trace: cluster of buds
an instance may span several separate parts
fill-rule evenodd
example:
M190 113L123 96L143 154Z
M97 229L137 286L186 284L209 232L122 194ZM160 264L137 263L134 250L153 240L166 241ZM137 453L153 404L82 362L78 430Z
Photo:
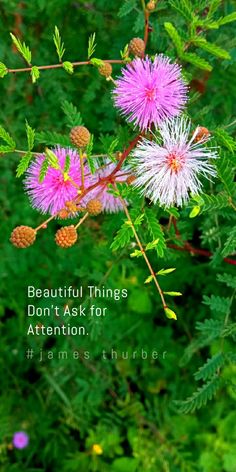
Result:
M37 232L40 228L44 229L48 225L44 223L36 229L28 226L18 226L12 231L10 239L11 242L15 247L23 249L33 245L36 239ZM71 247L76 243L78 238L77 231L77 227L80 225L81 221L76 225L71 225L62 227L56 232L55 237L55 241L58 246L62 248L67 248ZM79 208L81 209L86 212L86 213L82 220L85 220L87 216L96 216L100 214L103 209L102 204L100 200L95 198L88 201L86 208ZM76 204L72 201L70 202L66 202L67 209L64 209L59 212L57 216L61 218L68 218L72 212L77 212L78 208Z
M78 208L78 207L74 201L67 201L65 204L65 208L64 208L58 213L58 217L61 219L66 219L72 216L78 212L79 211L83 210L82 208Z
M79 150L79 156L77 151L58 148L54 151L48 150L51 174L40 192L39 175L44 156L39 156L38 165L29 170L29 174L31 177L27 183L26 188L30 191L32 197L32 181L34 181L33 191L37 194L32 199L34 206L45 213L50 212L52 216L35 229L28 226L18 226L12 232L10 240L15 247L20 248L26 248L34 244L38 230L47 228L48 222L56 218L64 220L77 217L78 213L85 213L76 225L62 226L56 233L55 238L56 244L62 248L68 248L74 245L78 240L77 231L78 227L83 223L88 216L92 217L98 215L103 211L118 211L120 208L118 199L110 194L103 196L103 192L106 192L106 177L109 183L110 172L114 172L115 164L108 164L109 170L103 168L99 169L97 177L89 180L89 171L86 161L87 156L86 150L91 138L90 132L85 126L79 125L73 127L70 132L70 142ZM105 63L99 70L104 75L109 75L112 71L109 63ZM94 191L89 200L87 196L89 185L93 191L100 183L100 179L102 183L101 193ZM55 187L55 191L52 195L51 189L55 182L59 183ZM69 167L65 171L66 161L69 157ZM120 152L116 155L119 161L123 155ZM125 183L125 178L121 177ZM63 184L68 181L68 185ZM70 197L67 201L66 196Z

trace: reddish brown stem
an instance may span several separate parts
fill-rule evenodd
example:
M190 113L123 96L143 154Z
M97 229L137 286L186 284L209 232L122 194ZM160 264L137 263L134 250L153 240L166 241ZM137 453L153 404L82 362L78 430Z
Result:
M147 10L145 10L145 20L144 37L145 49L146 49L149 33L149 22L150 12Z
M127 148L122 154L122 155L117 165L110 175L107 176L98 180L97 182L90 186L85 189L84 190L81 195L80 194L76 201L79 202L86 195L93 190L99 186L104 185L106 185L110 183L114 183L115 177L117 173L121 168L125 160L128 156L137 143L141 137L141 134L137 136L132 140Z
M121 168L123 164L123 163L128 156L132 150L136 145L141 138L142 136L142 134L140 134L134 138L130 143L126 150L123 152L121 157L116 167L112 172L109 177L113 177Z
M176 236L179 237L180 235L180 233L178 229L177 224L176 218L172 218L174 219L172 220L175 231Z
M184 246L180 246L173 244L168 244L168 247L179 251L185 251L193 254L197 254L206 257L210 257L214 254L213 253L207 250L195 248L189 243L187 241ZM224 258L223 261L227 263L232 265L236 265L236 260L229 258Z

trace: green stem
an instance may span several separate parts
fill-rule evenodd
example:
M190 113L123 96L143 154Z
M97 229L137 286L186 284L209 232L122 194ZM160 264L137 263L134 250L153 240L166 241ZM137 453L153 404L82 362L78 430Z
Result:
M144 12L145 12L146 8L145 0L141 0L142 7Z

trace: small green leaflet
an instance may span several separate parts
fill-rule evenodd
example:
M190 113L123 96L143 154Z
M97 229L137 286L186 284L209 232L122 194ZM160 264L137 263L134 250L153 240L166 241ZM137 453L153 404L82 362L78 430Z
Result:
M129 46L127 43L122 51L121 49L120 52L121 59L128 62L132 60L128 57L129 50Z
M167 269L161 269L157 272L156 273L157 276L161 275L164 276L176 270L175 268L169 268ZM152 276L151 274L145 281L144 283L147 284L151 282L154 278L153 274ZM180 292L173 292L171 293L176 293L180 294Z
M229 53L225 50L217 45L213 43L209 43L205 38L196 38L193 40L193 44L199 48L200 48L210 53L211 54L223 59L230 59L231 57Z
M222 192L216 195L201 194L202 201L201 206L202 204L201 210L202 212L211 210L215 210L224 208L228 206L229 206L229 198L227 194L223 192Z
M61 107L63 111L66 116L68 124L66 125L70 128L72 128L75 126L79 126L83 125L83 122L82 117L76 106L75 106L70 102L66 100L64 102L63 100Z
M221 0L212 0L210 3L207 15L207 19L211 19L214 14L218 9L221 3Z
M184 50L184 44L178 32L172 23L168 22L166 22L165 21L164 26L168 34L172 40L176 48L178 54L181 56Z
M63 172L64 173L68 174L70 167L70 156L68 153L66 156L65 163L64 167Z
M19 177L24 174L25 170L26 171L33 156L32 152L30 151L33 149L35 136L35 129L31 128L26 119L26 132L27 136L28 152L24 154L21 158L16 171L16 176Z
M156 248L156 247L159 242L159 238L157 239L156 239L153 241L148 243L146 246L145 250L148 251L146 250L151 250L155 248Z
M135 257L141 257L142 256L142 252L141 251L136 249L133 253L130 254L130 257L134 258Z
M234 176L232 172L231 161L227 154L223 154L220 159L216 159L216 165L219 177L224 186L225 189L229 196L234 197L235 193Z
M114 154L115 152L118 148L119 143L119 139L116 137L107 134L103 135L103 133L99 138L100 142L101 140L103 151L104 149L104 154L107 154L110 158L111 160L117 164L117 158Z
M29 150L25 155L22 156L20 161L17 167L16 172L16 177L20 178L19 177L24 174L24 173L27 169L29 165L31 159L33 155L32 154Z
M97 168L96 164L96 160L92 157L91 156L93 149L93 147L94 137L92 133L90 136L90 141L86 149L86 160L87 162L91 173L93 174L96 172Z
M155 239L157 240L151 242L146 245L145 250L146 251L150 251L150 250L155 248L159 241L159 239ZM143 255L142 251L141 251L137 249L135 249L135 251L130 254L130 257L139 257ZM126 224L128 224L131 222L127 221L126 220Z
M154 277L155 276L151 275L148 277L147 278L144 283L147 284L151 282L154 278Z
M142 213L134 220L134 223L133 223L135 227L137 227L141 225L143 221L145 215ZM128 223L132 224L131 222Z
M113 160L113 158L115 163L115 157L114 159L113 154L117 148L117 147L119 143L119 139L117 138L115 138L111 143L108 149L108 153L109 157Z
M9 152L13 152L14 150L15 149L11 149L9 146L5 145L0 145L0 153L4 154Z
M40 76L40 71L38 67L37 66L33 66L31 69L31 73L32 83L35 83L38 79Z
M100 67L104 65L104 61L100 60L102 59L96 58L92 58L90 61L91 64L97 67Z
M34 146L35 134L35 130L32 128L31 128L26 119L26 131L27 135L28 149L30 151L32 150Z
M73 74L74 70L73 64L71 62L67 61L63 62L63 67L66 72L70 74Z
M39 178L39 182L42 183L47 173L48 168L49 166L49 162L47 158L46 157L42 164L40 171Z
M10 34L10 35L14 44L19 52L28 64L30 67L31 63L31 52L28 46L23 42L22 42L11 33Z
M221 128L217 128L214 132L214 135L219 143L231 152L232 152L233 154L236 149L236 142L232 136L228 134L225 130Z
M11 152L15 150L16 144L12 137L9 134L1 125L0 127L0 138L8 145L6 146L0 145L0 152Z
M88 59L90 59L94 53L96 48L96 44L95 42L96 38L96 34L94 31L94 33L90 35L88 43Z
M71 144L69 137L66 135L62 135L58 133L50 131L45 131L41 132L37 132L36 135L36 139L37 143L42 143L48 145L53 145L51 146L60 145L66 147L70 146Z
M224 283L229 287L236 289L236 276L234 276L230 274L225 273L223 274L217 274L217 280L220 282Z
M167 269L162 269L158 271L156 275L166 275L176 270L176 268L169 268Z
M225 360L224 355L222 352L217 352L217 353L207 360L205 364L199 368L197 372L195 372L194 376L196 380L202 380L206 381L218 372L218 369L220 369L224 363Z
M187 414L192 412L200 408L204 405L206 405L208 401L212 399L222 384L221 378L217 374L208 381L208 382L199 387L196 392L194 392L192 396L188 398L184 401L179 402L175 401L175 404L179 406L179 411L183 414Z
M169 0L169 4L176 10L189 22L191 22L194 16L194 10L193 6L189 0Z
M188 62L201 69L208 71L212 71L212 66L206 60L194 53L185 53L182 55L182 59L187 62Z
M205 295L203 297L203 302L206 306L207 304L213 312L217 312L226 313L229 311L231 304L232 303L230 298L228 297L224 297L216 295L211 295L210 297Z
M167 318L177 320L177 316L175 312L169 308L167 307L165 307L165 313L167 317Z
M221 26L231 22L236 21L236 11L232 12L231 14L227 15L224 17L218 20L219 27L220 26Z
M226 257L231 254L235 253L236 249L236 228L232 230L232 232L227 239L224 245L224 247L222 251L222 256L225 257Z
M55 32L53 36L53 40L56 47L56 49L60 63L62 60L62 58L65 52L64 44L61 39L59 30L57 26L55 26Z
M58 157L56 155L51 149L47 148L46 147L45 152L46 156L49 164L55 169L60 169L59 163L58 161Z
M142 31L143 31L145 24L145 20L144 16L143 11L140 10L137 14L135 22L133 28L134 33L136 33L138 37L141 30Z
M118 17L122 18L123 17L130 13L137 5L137 1L135 0L125 0L123 4L120 8L118 12Z
M118 231L113 242L112 243L110 247L112 250L116 250L120 248L122 248L128 244L133 234L132 227L127 225L126 222L125 222Z
M123 223L126 225L132 228L132 222L129 220L127 220ZM114 191L114 195L118 195L117 196L119 195L117 191L116 194Z
M200 213L201 207L199 205L195 205L197 206L194 206L190 213L189 218L194 218Z
M179 218L180 215L178 210L176 209L178 208L172 207L168 207L170 208L166 208L165 211L169 214L173 216L175 217L173 218Z
M182 293L181 292L169 291L165 291L163 292L165 295L174 296L182 296Z
M5 64L1 62L0 63L0 78L3 78L8 72L8 70Z
M148 229L151 236L154 240L160 239L159 240L158 245L156 245L156 250L159 257L163 257L164 255L164 250L166 246L164 235L162 228L154 213L151 209L145 209L145 217L147 224Z

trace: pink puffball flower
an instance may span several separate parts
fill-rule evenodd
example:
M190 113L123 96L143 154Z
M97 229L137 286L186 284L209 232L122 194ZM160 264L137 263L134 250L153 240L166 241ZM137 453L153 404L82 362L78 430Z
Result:
M195 139L198 134L198 127L192 136L191 132L191 122L187 119L179 116L178 118L162 123L159 128L162 144L158 144L155 140L151 141L147 139L143 139L137 146L133 153L132 163L134 166L134 172L137 177L133 185L141 189L141 193L155 203L158 202L165 207L169 207L175 204L181 206L187 202L189 198L189 192L193 195L198 195L202 189L202 184L198 177L201 175L209 179L217 174L213 165L208 162L209 159L214 159L218 157L217 153L211 148L204 145L209 138L204 137L195 143Z
M63 170L64 168L67 154L70 158L70 167L68 173L69 177L75 182L76 186L68 179L65 179L60 169L56 169L49 165L45 178L41 183L39 180L40 171L46 155L42 154L37 156L35 161L31 163L27 171L24 185L32 204L32 206L42 213L50 213L51 215L55 215L65 207L65 203L74 199L78 196L78 189L81 185L81 172L80 159L77 151L69 148L64 148L58 147L52 150L57 157L59 165ZM85 163L84 167L85 177L85 187L90 186L90 179L89 170ZM80 203L83 203L83 198Z
M29 437L26 432L20 431L14 433L12 441L13 445L16 449L23 449L27 447L29 443Z
M100 185L94 190L89 194L90 198L96 198L100 200L102 204L103 208L103 212L110 213L115 213L123 210L123 206L118 197L114 196L110 191L106 184ZM117 164L105 160L105 165L96 171L97 172L93 175L94 179L94 182L98 182L101 179L108 176L112 173L115 168ZM126 170L117 172L116 177L116 181L120 183L126 181L127 177Z
M128 121L132 122L142 130L146 130L153 124L155 127L160 125L162 121L179 115L183 108L187 100L187 87L181 76L181 68L177 63L171 64L170 59L162 55L156 55L153 61L147 57L143 59L137 58L122 69L122 76L116 80L116 85L113 92L115 105L120 110L123 115L127 116Z

